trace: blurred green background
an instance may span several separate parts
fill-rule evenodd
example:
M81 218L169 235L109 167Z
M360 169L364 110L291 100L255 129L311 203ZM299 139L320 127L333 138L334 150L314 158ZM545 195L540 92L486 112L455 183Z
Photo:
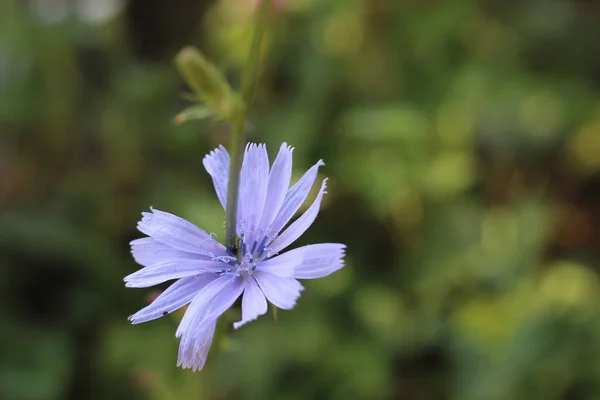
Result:
M348 244L347 267L325 279L304 282L307 289L294 310L270 314L234 332L230 324L239 318L239 308L228 311L221 320L205 371L194 373L175 368L178 343L174 335L179 314L133 327L126 319L159 292L152 289L124 289L122 278L138 268L129 253L128 241L143 236L134 229L141 213L151 206L183 216L222 238L224 215L201 161L205 153L228 139L227 127L196 122L175 125L172 118L186 106L186 89L171 60L184 45L197 45L223 69L236 87L250 42L252 10L248 0L1 0L0 15L0 400L102 399L417 399L599 399L600 395L600 1L590 0L475 1L471 0L291 0L277 15L269 41L270 51L252 117L254 129L250 140L268 143L272 157L283 140L295 146L295 177L323 157L330 187L318 219L299 243L338 242Z

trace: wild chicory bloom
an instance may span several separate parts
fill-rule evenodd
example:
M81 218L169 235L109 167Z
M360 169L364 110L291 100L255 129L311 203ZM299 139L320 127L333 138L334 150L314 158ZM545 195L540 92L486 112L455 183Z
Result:
M284 229L307 197L316 179L321 160L306 172L298 182L289 188L292 170L292 148L283 143L271 169L265 145L249 144L246 148L241 170L236 230L239 238L239 251L235 255L210 235L190 222L168 213L152 209L150 213L144 213L137 229L149 236L130 242L135 261L145 267L124 278L127 287L147 288L173 279L178 279L150 304L129 318L132 323L136 324L156 319L190 303L176 332L176 336L181 338L177 365L195 370L203 369L212 340L217 319L242 295L242 320L233 324L235 329L267 312L267 300L281 309L293 309L303 287L296 279L312 279L326 276L343 267L344 245L331 243L308 245L277 255L300 237L315 220L326 188L325 179L315 200L301 217ZM212 177L217 196L225 209L226 205L230 159L226 149L221 146L203 159L204 166Z

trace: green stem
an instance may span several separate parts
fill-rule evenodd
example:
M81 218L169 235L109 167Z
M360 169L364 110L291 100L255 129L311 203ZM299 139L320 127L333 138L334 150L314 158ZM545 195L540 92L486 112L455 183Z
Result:
M258 78L261 54L261 50L264 34L267 28L271 6L271 0L263 0L256 14L256 23L248 59L243 75L242 88L242 98L244 102L244 106L242 110L233 122L230 150L231 161L229 174L228 191L226 207L226 228L225 245L235 254L237 247L237 239L236 228L240 175L242 163L246 142L246 122L248 114L253 98Z

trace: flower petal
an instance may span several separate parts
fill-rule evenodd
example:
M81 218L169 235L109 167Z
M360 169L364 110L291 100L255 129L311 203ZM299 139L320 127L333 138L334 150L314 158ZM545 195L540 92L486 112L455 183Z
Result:
M301 236L313 223L319 211L321 201L325 193L327 179L324 179L320 190L316 198L313 203L304 214L293 223L270 245L270 249L273 254L275 254L287 247Z
M230 162L230 157L225 147L221 145L203 158L203 165L212 178L216 193L224 209L226 209L227 195L229 174Z
M239 277L222 276L206 286L204 290L197 295L188 308L181 322L176 335L181 336L181 340L178 357L178 366L195 370L202 369L206 360L217 318L231 306L243 291L243 279Z
M197 277L193 277L183 278L174 283L170 286L154 300L151 304L129 317L132 324L137 324L156 319L174 311L187 304L207 285L219 276L215 274L207 274Z
M199 291L190 304L183 317L176 332L176 337L180 337L191 330L193 331L197 326L203 322L209 323L218 318L239 296L243 289L242 278L235 276L223 275L215 279Z
M244 290L242 300L242 320L233 324L234 328L237 329L248 322L255 320L261 315L264 315L267 311L267 302L264 295L258 286L254 278L250 277L246 277L244 280Z
M198 275L209 272L216 273L224 269L225 264L221 262L209 260L172 260L143 268L125 277L126 287L135 287L140 288L153 286L169 280Z
M179 349L178 355L177 366L184 368L190 368L194 371L200 370L204 367L212 342L216 326L216 321L213 322L182 338Z
M238 276L234 276L229 285L228 285L221 290L208 305L207 311L202 322L205 323L215 320L228 310L241 295L244 289L244 279Z
M256 229L260 221L266 198L269 172L269 160L265 145L248 144L245 153L240 178L240 188L238 204L238 233L241 237L241 233L254 235ZM251 243L255 240L253 236L244 238L247 243Z
M287 145L287 143L283 143L275 160L270 171L267 192L267 197L259 226L265 229L269 227L276 217L280 210L286 196L289 186L292 173L292 156L293 148Z
M295 268L302 263L302 253L290 251L258 263L257 264L256 270L270 273L282 278L295 278Z
M178 260L212 260L211 257L195 253L185 252L173 249L173 248L150 237L144 237L130 242L132 255L137 263L144 266L150 266L169 261Z
M300 295L300 293L304 288L296 279L290 278L282 278L270 273L256 271L254 276L260 288L267 299L273 304L279 308L284 309L290 309L294 307Z
M340 269L344 266L345 245L334 243L325 243L323 244L317 244L309 245L295 249L285 253L285 255L292 253L296 253L296 257L301 258L301 263L295 267L295 278L300 279L314 279L324 277Z
M271 235L278 234L291 219L306 199L317 176L318 168L324 164L322 160L321 160L307 171L299 181L295 185L290 188L285 197L284 201L278 214L269 230Z
M163 243L171 247L176 250L211 256L222 256L227 255L226 248L215 240L203 230L186 220L169 213L161 211L152 208L152 213L143 213L143 218L138 224L138 229L142 232L158 241Z

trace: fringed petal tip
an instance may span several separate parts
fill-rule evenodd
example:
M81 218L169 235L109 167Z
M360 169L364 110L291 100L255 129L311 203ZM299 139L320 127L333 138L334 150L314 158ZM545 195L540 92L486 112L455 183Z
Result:
M178 360L177 363L177 367L179 367L183 369L188 369L192 371L192 372L196 372L200 371L204 368L205 362L207 360L199 361L192 361L185 359L183 360Z
M179 367L183 369L190 369L193 371L191 372L196 372L202 369L199 365L195 365L182 361L178 361L177 363L177 367Z
M140 315L140 312L139 312L129 316L127 319L132 325L135 325L140 324L144 322L147 322L149 319L138 316Z
M133 283L131 282L135 281L136 277L139 273L139 272L143 270L145 268L142 268L137 271L126 276L123 279L124 282L126 287L134 287L130 285Z
M130 315L127 319L132 325L135 325L143 323L148 321L148 319L135 316L138 314L132 314L134 315ZM165 312L160 316L166 315L169 313Z
M182 336L179 348L177 362L177 366L186 369L190 369L195 372L200 370L204 367L211 346L216 325L216 321L209 325L198 330L194 330L194 331Z
M220 152L226 153L228 154L227 150L223 145L219 145L217 148L209 152L203 159L204 160L214 158L214 157L219 155Z
M206 359L201 360L197 360L193 357L181 357L183 358L178 358L176 366L179 367L183 369L189 369L193 372L196 372L202 370L205 364Z
M127 288L147 288L164 282L171 277L163 278L159 277L152 280L141 278L136 277L138 276L134 276L130 278L128 277L124 279L125 285L123 285Z
M331 252L337 256L336 260L340 261L344 261L343 260L346 254L347 247L345 244L337 243L326 243L325 245L329 247Z
M151 211L142 211L141 213L142 217L142 221L143 221L145 217L152 217L152 216L157 210L152 206L150 206L149 209Z
M126 319L132 324L137 324L135 317L135 314L131 315Z
M280 148L284 148L292 154L295 148L287 143L288 142L283 142Z
M265 310L259 314L255 315L252 316L233 323L233 326L236 330L247 324L256 320L266 313L267 312L267 308L266 299L265 301Z
M154 208L153 210L152 207L150 212L141 212L142 218L138 221L137 226L138 230L143 231L144 226L148 224L152 223L154 215Z
M226 209L228 182L230 163L230 157L224 146L221 145L204 157L203 164L206 170L212 178L216 194L224 209Z
M207 170L211 168L218 160L221 165L224 161L228 161L229 155L226 149L223 145L219 145L219 147L211 151L209 154L205 155L202 161L204 166L207 167ZM208 171L209 173L212 171Z
M262 146L266 146L267 145L252 142L248 142L246 145L246 149L257 148L258 148Z
M257 316L251 319L238 321L233 323L233 326L236 330L250 322L255 321L260 316Z
M129 245L132 250L138 245L148 241L144 239L149 239L148 237L144 237L142 238L138 238L130 241L129 244Z

